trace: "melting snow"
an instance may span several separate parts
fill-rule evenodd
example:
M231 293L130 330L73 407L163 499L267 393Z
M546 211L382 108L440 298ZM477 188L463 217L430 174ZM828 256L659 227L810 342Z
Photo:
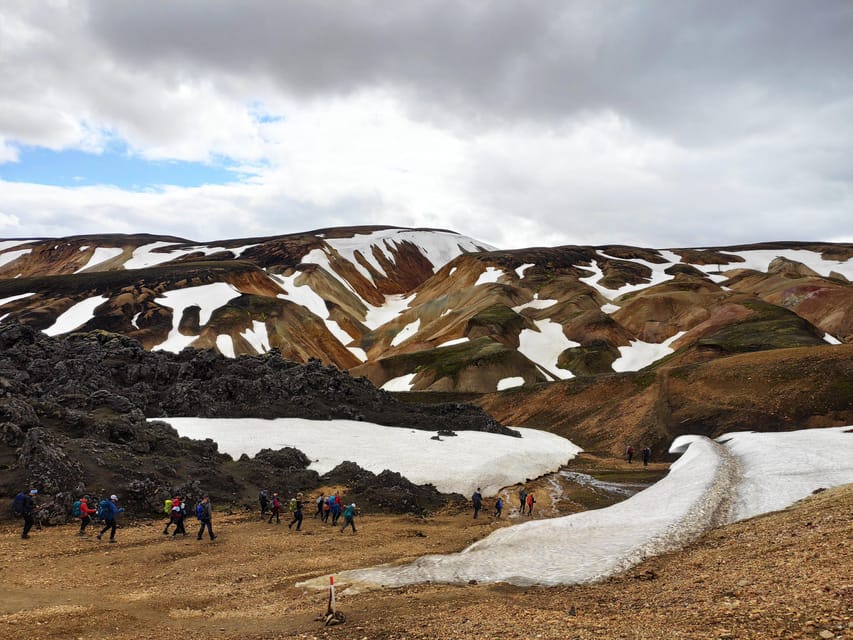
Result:
M93 254L85 266L74 272L79 273L96 265L116 257L122 254L124 250L122 248L108 247L105 248L99 247L94 250Z
M538 364L552 375L563 380L574 376L570 371L556 367L558 357L565 349L581 345L565 337L562 325L548 320L535 320L535 324L539 330L538 332L527 329L522 330L519 336L519 346L518 351L531 361Z
M23 293L25 294L20 294L0 299L0 307L8 303L16 300L21 299L34 295L34 293Z
M648 556L680 548L714 526L789 505L818 488L853 482L853 435L844 432L850 427L770 434L729 434L715 442L699 435L678 438L670 450L684 454L672 466L667 476L647 489L611 507L552 519L532 521L498 530L457 554L423 556L411 564L345 571L337 575L339 583L355 586L395 586L423 582L508 582L518 585L572 584L599 580L634 566ZM324 589L326 576L298 585ZM726 517L726 506L734 493L733 511ZM448 465L446 471L453 474L454 468Z
M297 418L269 419L213 419L182 417L165 419L183 436L199 439L211 438L219 444L220 450L236 458L243 454L254 455L263 448L277 449L288 446L300 449L313 461L309 467L322 475L347 459L377 474L386 469L400 473L416 484L432 483L441 492L457 492L469 496L479 485L484 495L494 495L503 487L528 478L555 471L575 456L580 449L564 438L544 431L520 428L521 438L475 431L458 431L457 436L431 440L435 432L377 425L372 423L348 420L315 421Z
M103 296L94 296L77 303L61 314L56 319L53 325L42 331L47 335L54 336L76 330L94 317L94 310L100 305L109 299Z
M270 349L269 339L266 323L253 320L252 327L245 330L240 335L246 339L259 354L268 352Z
M155 299L158 304L172 309L173 319L173 326L166 340L162 343L152 348L152 350L164 350L177 353L197 339L197 335L186 336L180 333L178 327L185 308L195 305L200 307L199 326L203 327L209 320L213 312L242 294L230 284L224 283L214 283L206 285L191 287L165 292L162 296Z
M384 383L380 388L387 391L410 391L411 389L412 382L416 374L413 373L393 378Z
M524 272L529 268L535 266L533 263L525 263L515 269L516 273L520 279L524 277Z
M392 347L398 346L410 337L416 334L420 325L420 319L416 319L415 321L408 324L397 333L391 343Z
M369 305L364 324L371 329L375 329L389 321L393 320L401 313L408 308L409 304L414 298L416 294L412 294L406 298L402 295L391 295L385 296L385 304L380 307L376 307Z
M190 252L176 250L166 253L152 253L156 249L171 246L177 246L177 243L171 242L159 241L141 246L135 249L131 258L123 264L125 269L136 269L154 266L177 258Z
M840 261L826 260L822 258L820 253L807 250L784 249L776 250L769 250L725 251L725 253L742 257L746 262L734 262L727 265L694 265L699 269L706 272L719 270L750 269L766 272L771 262L778 257L782 257L792 261L801 263L826 278L832 270L841 274L853 282L853 260Z
M843 344L839 340L830 334L829 333L825 333L823 337L823 338L826 342L830 344L836 345Z
M0 254L0 266L7 264L15 260L24 255L31 253L32 249L23 249L25 250L10 251Z
M607 303L601 307L602 312L609 314L613 313L619 310L621 307L617 305L611 303Z
M234 358L235 356L232 336L226 334L218 334L216 341L216 345L220 352L227 357Z
M630 346L618 346L621 356L612 363L612 369L617 372L632 371L637 371L674 352L670 345L686 332L681 331L660 344L643 342L638 340L631 342Z
M505 275L503 270L488 266L480 276L473 286L478 286L483 284L496 283L501 276Z
M498 391L516 387L524 385L524 378L519 376L513 377L507 377L499 380L496 387Z
M436 345L437 346L445 347L468 342L471 340L467 336L459 338L454 339L444 342L442 342Z

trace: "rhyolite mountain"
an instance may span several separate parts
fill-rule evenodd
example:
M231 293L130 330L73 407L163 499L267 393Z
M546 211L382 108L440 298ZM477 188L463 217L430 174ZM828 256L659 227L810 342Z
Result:
M622 246L572 246L501 250L449 231L375 226L327 229L279 236L200 243L180 238L144 235L106 235L0 240L0 326L28 327L59 339L108 343L118 350L116 369L135 368L121 359L145 351L167 358L242 362L279 358L316 367L396 392L418 412L422 402L463 400L481 405L500 423L554 430L588 449L619 453L628 442L650 444L658 456L673 437L681 433L717 434L734 429L778 430L853 423L853 244L782 242L724 247L658 249ZM174 410L161 404L145 405L136 397L129 403L151 418ZM356 401L348 410L353 415L368 415ZM189 399L185 412L203 411ZM271 413L285 416L285 401Z

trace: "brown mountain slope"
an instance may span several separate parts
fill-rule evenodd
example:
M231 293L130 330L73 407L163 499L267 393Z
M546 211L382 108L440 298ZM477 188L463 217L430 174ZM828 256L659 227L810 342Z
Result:
M528 389L521 388L483 396L476 402L503 424L540 428L560 434L586 449L620 455L628 444L651 447L659 460L671 440L681 434L700 434L714 437L732 430L776 431L853 424L853 344L808 348L778 349L742 354L700 363L658 367L650 371L577 378Z

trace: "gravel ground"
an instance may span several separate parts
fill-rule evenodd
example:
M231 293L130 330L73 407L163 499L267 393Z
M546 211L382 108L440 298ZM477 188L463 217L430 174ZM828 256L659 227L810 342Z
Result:
M238 515L216 517L217 541L196 541L194 524L187 538L174 540L162 535L162 523L129 523L118 531L118 544L77 537L71 525L37 531L25 542L11 525L0 528L0 636L20 640L103 637L123 639L186 636L229 639L320 638L338 639L493 638L713 638L853 638L853 484L821 492L787 510L716 529L684 549L653 558L600 584L546 588L519 588L506 585L423 585L351 595L338 593L338 605L347 620L339 626L325 628L314 618L326 609L326 594L294 588L298 580L383 562L407 561L426 553L457 551L509 521L471 520L469 513L448 513L429 518L371 515L357 518L358 534L344 533L308 518L301 532Z

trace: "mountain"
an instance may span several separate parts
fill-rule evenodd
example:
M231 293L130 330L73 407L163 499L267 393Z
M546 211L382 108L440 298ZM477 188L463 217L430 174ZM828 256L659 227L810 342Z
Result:
M213 350L230 357L264 354L276 348L285 359L306 364L312 357L390 391L409 392L408 399L474 400L502 422L557 430L583 446L617 452L631 439L663 444L683 432L718 434L733 428L786 429L853 422L853 392L849 364L853 333L853 244L781 242L723 247L657 249L611 245L531 248L503 251L451 231L376 226L323 229L299 234L199 243L180 238L143 235L101 235L0 241L0 323L19 322L54 336L97 330L127 335L149 350L178 352L186 346Z

